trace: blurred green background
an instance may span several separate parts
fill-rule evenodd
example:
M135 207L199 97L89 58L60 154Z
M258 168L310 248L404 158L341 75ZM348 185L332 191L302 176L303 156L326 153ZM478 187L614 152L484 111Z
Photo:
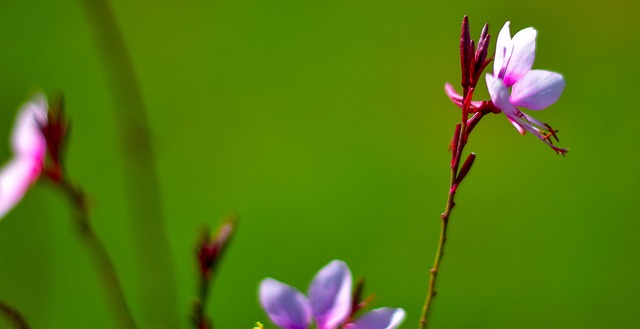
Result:
M271 276L304 290L315 272L332 259L346 260L355 276L367 277L367 291L376 293L375 306L403 307L409 314L402 328L416 328L439 235L439 216L445 205L449 175L447 148L459 113L442 92L445 81L459 85L458 37L462 15L470 16L473 39L477 37L484 22L490 22L493 39L506 20L512 21L512 32L531 26L539 30L535 67L564 73L568 85L559 101L546 111L528 113L560 130L561 145L572 149L564 159L531 135L520 136L502 115L487 116L475 131L467 150L479 154L473 169L459 191L430 328L640 328L640 233L637 123L639 3L633 1L439 2L417 1L231 1L227 0L157 1L113 0L112 5L139 78L153 136L163 203L158 205L165 214L177 282L180 327L187 328L198 281L194 255L196 240L204 226L215 227L227 213L238 212L241 225L218 274L209 310L218 328L250 328L258 319L274 329L257 303L257 286L262 277ZM117 121L102 56L89 19L79 1L4 0L0 4L0 136L7 141L0 149L0 159L9 159L8 140L17 107L38 87L53 95L64 93L73 128L67 160L70 176L90 194L93 224L114 260L136 317L141 311L133 244L126 209L123 169L129 162L123 157L119 142L122 123ZM37 184L16 209L0 222L0 298L21 310L34 328L114 328L88 253L77 238L67 202L50 184ZM484 85L477 94L479 99L488 98Z

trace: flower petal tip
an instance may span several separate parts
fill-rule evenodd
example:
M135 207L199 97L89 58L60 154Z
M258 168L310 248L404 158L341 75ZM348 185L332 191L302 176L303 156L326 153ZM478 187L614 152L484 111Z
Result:
M447 95L456 105L461 106L462 102L462 96L459 94L457 92L453 86L453 85L447 82L444 87L445 87L445 92Z
M271 278L266 278L260 283L259 294L260 303L273 323L282 328L289 329L306 329L311 322L311 311L308 300L300 291L286 284Z
M309 300L313 314L319 329L330 328L335 328L346 320L351 311L351 302L352 276L347 264L339 260L333 260L319 271L311 282L308 292Z
M44 94L37 94L19 109L11 136L11 142L13 157L0 171L0 219L16 206L24 196L31 185L36 182L43 168L47 148L46 141L41 129L47 121L47 102Z
M508 98L513 105L524 107L533 110L541 110L546 108L555 103L561 95L565 87L565 81L563 76L559 73L543 70L531 70L513 85L511 96Z
M402 308L390 308L384 307L382 308L375 309L365 314L354 322L345 326L345 329L395 329L404 321L406 314Z
M47 122L47 112L48 110L46 98L43 94L36 94L33 98L22 106L18 112L11 137L11 143L14 154L22 156L30 156L43 161L46 151L46 142L40 128Z

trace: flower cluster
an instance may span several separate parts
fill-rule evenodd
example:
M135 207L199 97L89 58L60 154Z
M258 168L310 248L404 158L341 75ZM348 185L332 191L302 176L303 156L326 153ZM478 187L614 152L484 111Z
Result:
M486 75L487 87L492 101L477 102L479 101L470 102L469 106L470 112L502 112L520 133L530 132L548 145L558 154L565 154L569 150L555 146L552 139L558 140L557 131L547 124L536 119L522 112L518 107L523 107L533 110L542 110L556 102L564 89L565 83L563 76L557 73L544 70L532 70L535 54L537 31L531 27L521 30L512 37L510 33L510 22L507 22L501 30L498 36L494 61L493 72ZM462 98L448 82L445 86L445 92L458 107L464 107Z
M313 318L318 329L335 329L341 326L345 329L396 329L404 319L406 313L400 308L380 308L372 310L352 322L352 280L351 273L345 262L334 260L320 270L313 279L308 290L308 298L298 290L286 284L271 278L266 278L261 282L259 294L260 302L274 324L284 329L305 329L309 327Z

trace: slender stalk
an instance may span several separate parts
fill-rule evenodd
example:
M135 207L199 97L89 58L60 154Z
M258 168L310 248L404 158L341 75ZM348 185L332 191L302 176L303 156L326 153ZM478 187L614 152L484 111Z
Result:
M68 180L64 179L55 185L59 187L65 194L76 211L75 221L78 231L91 255L97 270L99 272L104 292L107 297L109 305L113 314L121 328L136 328L135 322L127 305L124 293L113 264L106 249L91 227L90 218L85 195L82 190L73 186Z
M452 211L455 206L455 195L460 182L464 175L460 175L459 167L461 162L461 157L469 135L470 131L473 127L468 127L467 121L468 121L469 110L474 88L464 88L462 114L461 121L456 127L452 152L451 171L451 175L448 196L444 212L441 215L441 228L438 246L433 266L430 271L430 277L427 296L423 307L419 325L419 329L426 329L428 324L428 318L433 300L436 295L436 281L444 254L444 250L447 239L447 232L450 216Z
M236 216L232 215L223 221L214 236L211 236L207 230L199 243L197 250L197 258L199 265L199 273L200 281L198 297L195 302L192 318L194 326L199 329L214 329L213 322L205 313L207 303L210 298L210 291L216 276L218 267L222 260L226 250L232 239L237 228L238 221Z
M15 329L29 329L30 327L24 318L21 313L11 306L1 301L0 302L0 313L2 313Z
M491 58L487 59L487 48L489 43L488 24L482 30L477 49L474 42L470 37L468 16L464 16L462 22L460 44L460 58L462 78L461 83L464 95L460 96L449 90L447 92L455 103L461 107L461 121L456 126L451 148L452 152L452 159L450 163L451 175L447 201L444 211L441 215L441 229L439 241L433 267L430 271L428 291L419 324L419 329L427 329L429 313L433 300L436 295L436 281L444 254L444 250L447 239L447 231L451 213L456 204L455 197L458 187L470 170L476 157L474 153L469 154L460 168L463 151L471 132L484 115L490 112L497 113L496 109L490 106L490 102L482 102L480 106L472 104L473 93L483 70L490 62ZM473 117L469 117L473 109Z
M439 242L433 267L430 271L430 275L429 288L426 301L423 307L421 320L420 321L420 328L422 329L427 328L428 320L428 316L431 304L436 294L435 288L437 276L441 261L444 255L444 247L447 239L448 217L451 207L447 206L447 208L442 215L442 223L440 235ZM451 195L448 199L452 200Z
M163 216L156 165L143 97L133 65L112 9L108 0L79 0L84 6L90 23L94 30L102 54L108 80L115 103L114 110L119 123L120 137L125 159L130 162L124 167L126 190L131 229L135 243L135 254L138 266L138 279L145 323L151 327L177 327L179 322L176 287L174 277L171 253Z
M201 276L200 281L198 298L195 305L193 318L194 324L197 329L213 329L213 324L212 320L205 315L206 306L208 301L211 280L214 275L213 271L210 276Z

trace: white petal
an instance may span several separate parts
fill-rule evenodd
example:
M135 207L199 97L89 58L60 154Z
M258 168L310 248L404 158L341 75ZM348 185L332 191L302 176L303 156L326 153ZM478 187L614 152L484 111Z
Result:
M508 20L504 25L499 34L497 40L496 45L496 49L494 59L494 76L499 77L502 69L508 59L511 55L512 49L512 45L510 33L510 23Z
M41 130L41 124L46 123L47 117L47 102L44 94L37 94L33 99L28 102L20 109L15 122L12 134L11 142L14 153L21 156L30 156L43 161L46 153L46 142Z
M496 107L508 116L512 116L518 111L516 107L511 104L509 100L509 89L503 84L502 80L497 78L490 74L486 74L487 87L494 105Z
M29 188L37 179L42 168L42 164L29 157L15 157L6 164L0 171L0 218L2 218L19 203L26 193Z
M508 60L504 78L505 84L509 87L511 86L531 70L535 57L535 51L537 31L531 27L522 30L515 34L512 40L511 40L513 48L511 56Z
M351 301L352 279L351 273L346 263L338 260L334 260L320 270L311 282L308 292L309 299L311 307L318 329L332 329L337 327L345 321L351 311Z
M378 308L367 313L358 319L356 321L345 326L345 329L393 329L398 327L404 319L406 315L404 310L400 308Z
M507 117L508 119L511 123L518 131L521 135L524 135L526 131L524 127L516 120L510 117Z
M259 296L261 304L273 323L282 328L287 329L307 329L311 321L311 310L308 301L304 295L296 289L288 285L271 278L266 278L261 282L259 290Z
M563 76L557 73L543 70L532 70L521 79L517 83L513 85L512 92L510 99L511 103L517 106L525 107L534 110L540 110L545 108L556 102L560 96L565 86L565 82Z

